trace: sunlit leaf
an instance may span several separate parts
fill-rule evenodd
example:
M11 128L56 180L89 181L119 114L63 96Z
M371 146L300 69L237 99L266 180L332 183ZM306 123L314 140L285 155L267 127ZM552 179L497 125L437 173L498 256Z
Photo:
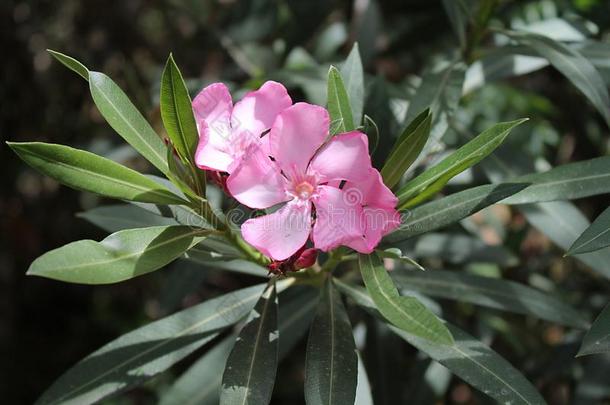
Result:
M90 90L94 101L100 112L112 128L151 163L164 174L168 174L168 168L166 160L166 146L150 125L132 103L127 96L114 81L104 74L99 72L89 71L89 78Z
M173 145L181 156L188 161L192 163L194 159L195 151L199 137L193 113L190 97L180 71L175 62L171 53L164 68L161 81L160 108L162 118L169 137Z
M59 52L53 50L47 49L47 50L51 55L65 66L83 78L88 81L89 79L89 70L82 63L75 59L69 56Z
M342 133L354 130L355 129L350 102L340 71L333 66L331 66L328 73L328 111L330 115L331 122L337 122L334 133Z
M397 140L391 153L387 159L381 171L384 183L387 187L392 188L399 182L403 175L420 154L429 136L432 118L428 109L426 109L420 114L410 123Z
M161 204L183 204L187 202L156 182L137 172L108 159L89 152L62 145L33 142L7 144L28 164L42 173L72 188L91 192L112 198Z
M414 297L408 296L400 296L385 268L380 258L375 254L368 255L360 254L359 260L360 271L365 284L379 311L388 321L399 328L421 337L432 341L438 344L452 344L453 340L450 333L439 319Z
M115 283L157 270L174 260L203 238L206 231L185 226L158 226L154 227L130 229L117 232L98 242L91 240L82 240L70 243L59 248L49 251L38 258L30 265L27 274L44 277L67 282L87 284L102 284Z
M513 128L528 119L519 120L497 124L486 130L434 166L408 182L397 193L399 200L399 209L407 208L426 200L437 192L453 177L479 162L495 150L505 139Z

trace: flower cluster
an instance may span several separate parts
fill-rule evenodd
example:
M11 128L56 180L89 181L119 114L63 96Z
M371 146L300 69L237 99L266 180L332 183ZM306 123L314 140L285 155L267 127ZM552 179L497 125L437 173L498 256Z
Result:
M325 108L307 103L293 103L284 86L269 80L258 90L246 94L242 100L233 105L230 93L224 84L216 83L204 88L193 101L193 108L197 122L200 138L195 158L196 164L203 169L229 173L226 183L228 192L241 203L253 209L267 209L269 214L244 221L241 228L243 238L250 244L276 261L286 260L302 249L310 238L315 248L326 252L343 244L361 253L371 253L384 235L399 225L399 216L395 208L397 199L383 183L380 173L372 166L366 135L358 131L329 136L329 114Z

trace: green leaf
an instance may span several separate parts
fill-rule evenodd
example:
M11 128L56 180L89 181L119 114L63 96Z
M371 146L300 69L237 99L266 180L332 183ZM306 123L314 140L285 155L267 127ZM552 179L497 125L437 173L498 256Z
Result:
M519 43L531 48L545 58L575 86L584 94L605 119L606 123L610 126L610 97L606 86L600 74L592 64L576 50L565 45L546 36L533 33L518 32L510 31L503 31L503 33Z
M505 139L513 128L528 119L521 119L519 120L497 124L483 132L436 165L410 181L398 191L397 195L399 199L398 205L400 210L413 206L429 198L437 192L453 177L479 162L495 150Z
M511 281L473 275L462 272L436 270L425 272L399 271L392 271L392 277L400 289L410 290L430 296L455 300L511 312L534 316L548 321L579 328L586 328L589 324L585 318L571 307L558 298L526 286Z
M385 268L380 258L375 254L368 255L360 254L359 259L360 271L365 284L380 313L390 322L401 329L413 334L432 341L438 344L452 344L453 340L451 334L439 319L414 297L408 296L400 296Z
M518 206L519 210L524 214L528 222L542 232L552 241L560 247L567 250L590 224L588 220L576 206L569 202L558 201L534 204L526 204ZM610 278L610 269L607 264L610 263L610 249L603 249L598 251L582 254L574 254L574 258L584 263L598 273L606 278Z
M385 244L393 244L424 233L449 225L473 214L488 206L500 201L524 188L527 184L519 184L504 183L500 184L490 184L471 188L430 202L403 213L403 218L401 226L384 238Z
M89 75L90 90L94 101L100 112L112 128L151 163L165 175L169 172L166 160L166 146L162 140L115 82L103 73L91 71Z
M501 202L505 204L520 204L561 200L577 199L599 194L610 193L610 155L592 159L559 166L542 173L534 173L514 178L512 182L531 183L528 187L506 199Z
M478 237L469 236L461 233L434 233L430 232L418 237L412 254L419 259L422 258L434 258L439 259L451 264L461 264L474 262L479 263L491 263L496 264L502 267L511 267L519 264L519 258L507 247L500 245L491 245L487 244Z
M105 284L114 283L132 278L158 269L175 260L196 243L201 240L206 231L186 226L158 226L154 227L123 230L110 235L100 242L89 240L76 241L45 253L34 261L28 270L27 275L35 275L67 282L87 284Z
M305 378L305 397L307 405L315 405L319 404L330 405L334 404L341 405L354 403L357 385L358 359L351 325L340 296L333 286L332 280L329 276L321 290L317 313L311 326L307 344Z
M96 207L85 212L77 214L77 216L84 219L100 228L112 233L126 229L141 228L149 226L160 226L179 225L179 223L172 218L167 218L157 215L133 205L112 205Z
M35 142L13 143L7 143L24 161L37 170L72 188L91 192L112 198L160 204L183 204L187 202L156 182L135 171L106 158L81 150L62 145Z
M234 345L235 340L235 336L231 335L224 339L210 350L198 360L186 371L176 381L162 396L159 405L181 405L186 404L209 405L217 405L219 402L219 389L221 381L221 375L219 371L225 368L227 358Z
M378 147L380 138L378 126L372 118L365 114L364 117L364 126L363 130L366 134L368 138L369 150L369 154L372 156Z
M184 404L215 405L219 404L222 375L218 370L224 370L227 359L235 342L235 336L230 335L213 348L183 373L170 389L163 394L160 405L180 405ZM282 304L279 308L278 320L281 339L279 341L279 359L284 358L297 343L304 334L309 326L314 313L316 301L312 288L296 287L290 289L282 295ZM290 296L293 291L296 293Z
M224 405L239 404L243 405L248 404L268 404L271 400L278 362L278 329L277 316L278 304L276 292L275 280L272 280L260 298L240 333L228 358L222 381L222 389L220 399L220 403Z
M57 60L65 66L82 77L83 78L88 81L89 79L89 70L82 63L75 59L69 56L59 52L49 49L46 50Z
M412 345L446 367L462 379L500 403L523 404L545 404L544 400L531 383L514 367L495 352L481 342L455 326L448 323L447 327L454 339L454 343L450 345L440 345L431 341L421 338L394 327L391 330ZM340 290L354 300L358 305L362 306L376 316L381 317L372 298L360 287L347 284L336 280L336 283Z
M425 157L430 149L439 143L449 127L449 119L457 108L462 92L466 68L464 64L452 62L437 65L423 74L421 83L413 96L409 101L409 106L404 121L405 124L411 122L419 114L429 107L433 118L430 136L420 156L413 166L417 166L418 162Z
M604 248L610 246L610 208L606 208L595 220L579 237L572 245L566 254L567 255L586 253L599 250Z
M172 143L178 152L186 161L193 162L196 149L199 137L196 124L193 113L191 101L188 91L180 71L175 62L171 53L164 68L161 81L160 108L162 119L168 135Z
M450 22L459 40L460 47L464 48L466 45L466 29L469 21L470 14L468 9L463 0L443 0L442 2Z
M610 352L610 304L607 304L606 306L596 319L591 328L587 333L584 338L578 353L578 356L593 354L606 353Z
M132 331L107 344L78 363L61 376L38 400L36 404L75 404L90 404L138 385L157 374L165 370L215 337L225 328L235 323L248 314L265 286L260 284L255 286L239 290L202 303Z
M334 66L331 66L328 73L328 109L330 116L331 122L337 122L335 133L342 133L351 131L355 129L350 102L341 74Z
M403 175L420 154L427 140L430 133L432 118L428 109L426 109L415 118L407 127L399 137L384 165L381 172L384 182L389 188L393 188L401 179Z
M356 126L360 124L363 114L365 88L364 83L364 75L362 62L359 51L358 43L354 43L353 47L344 63L340 68L340 72L343 78L347 94L350 102L353 120Z

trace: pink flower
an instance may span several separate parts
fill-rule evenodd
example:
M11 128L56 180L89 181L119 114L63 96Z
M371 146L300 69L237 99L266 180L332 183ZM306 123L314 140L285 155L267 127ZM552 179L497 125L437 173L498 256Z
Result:
M400 225L400 216L395 208L398 201L396 197L385 185L379 172L375 169L371 168L370 173L365 181L356 183L346 182L344 188L346 194L346 198L362 207L362 215L361 219L364 230L362 235L349 241L345 245L361 253L371 253L379 243L382 237L396 228Z
M221 171L230 173L237 164L249 146L256 144L268 151L268 136L261 137L265 131L271 127L277 116L282 110L292 105L292 101L283 85L272 81L266 81L259 90L251 92L245 95L242 100L233 105L231 96L226 86L221 83L214 83L204 88L193 101L192 105L199 133L199 142L195 156L195 162L201 169Z
M274 213L248 220L242 226L242 235L246 241L274 260L284 260L290 257L306 243L310 235L316 248L327 251L343 244L351 246L358 251L369 252L376 246L383 234L394 227L396 199L391 192L381 181L378 173L371 165L366 134L355 131L337 135L325 143L329 133L329 116L325 108L305 103L298 103L280 112L268 135L269 149L252 144L239 164L235 167L227 181L227 189L241 203L254 209L266 209L282 204ZM367 221L364 213L375 210L388 214L386 221ZM351 200L348 192L353 188L339 187L344 181L363 195L356 201Z

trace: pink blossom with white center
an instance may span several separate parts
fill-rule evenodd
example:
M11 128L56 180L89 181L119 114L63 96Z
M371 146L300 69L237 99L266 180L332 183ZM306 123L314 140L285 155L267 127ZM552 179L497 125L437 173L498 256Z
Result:
M248 220L242 225L242 235L246 241L274 260L285 260L300 249L307 241L310 235L316 248L327 251L341 245L353 244L356 250L365 249L358 244L367 232L378 232L368 227L363 215L366 205L360 201L353 202L339 186L344 180L353 184L366 183L377 172L371 165L366 134L356 131L336 135L325 143L329 133L329 116L325 108L305 103L298 103L280 112L269 132L269 150L252 145L226 181L228 190L241 203L252 208L265 209L284 203L281 207L271 214ZM391 228L384 223L379 233ZM392 193L381 182L385 192ZM371 192L374 187L369 187L364 191ZM311 213L315 207L315 221ZM373 197L366 196L367 200L373 201Z
M192 103L193 111L196 119L199 135L199 142L195 156L195 162L201 169L221 171L230 173L239 162L245 151L252 145L259 145L265 150L269 151L268 136L260 136L270 128L280 112L291 105L292 101L284 86L277 82L267 81L258 90L250 92L234 105L228 89L223 83L214 83L204 88L195 98Z

